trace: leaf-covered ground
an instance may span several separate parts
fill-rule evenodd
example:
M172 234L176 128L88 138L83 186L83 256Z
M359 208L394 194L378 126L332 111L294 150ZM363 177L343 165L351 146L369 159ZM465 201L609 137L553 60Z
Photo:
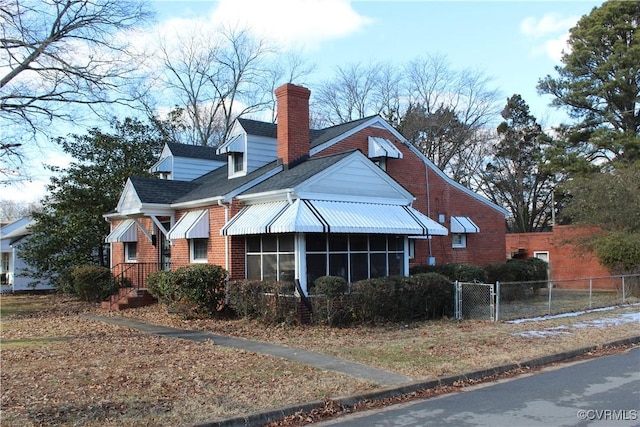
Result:
M609 342L638 335L638 322L604 322L592 327L572 327L596 318L620 316L636 311L638 307L628 307L605 313L594 313L568 318L525 323L506 323L442 321L355 328L297 327L283 325L268 327L244 320L183 320L179 315L170 315L159 305L111 313L58 295L4 296L0 300L2 309L1 364L1 426L56 425L110 426L189 425L292 404L344 396L375 389L376 385L345 376L263 355L221 347L212 342L198 343L179 339L153 336L130 329L82 318L79 313L93 312L103 315L134 317L151 323L254 339L328 353L422 379L526 360L546 354ZM563 333L544 335L526 334L532 330L555 330Z

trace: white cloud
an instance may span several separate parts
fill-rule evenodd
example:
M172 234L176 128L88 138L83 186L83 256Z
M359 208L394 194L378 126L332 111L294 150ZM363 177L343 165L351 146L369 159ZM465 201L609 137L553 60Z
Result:
M520 24L520 32L536 44L531 50L531 55L536 56L545 55L555 62L559 62L562 56L562 51L569 51L567 43L569 33L569 29L575 26L579 18L578 16L563 17L556 13L548 13L541 18L533 17L526 17Z
M212 19L213 23L237 25L250 28L258 37L270 39L284 47L302 47L313 49L323 42L343 37L358 31L372 21L368 18L361 15L351 7L350 0L219 0L218 7L213 10Z

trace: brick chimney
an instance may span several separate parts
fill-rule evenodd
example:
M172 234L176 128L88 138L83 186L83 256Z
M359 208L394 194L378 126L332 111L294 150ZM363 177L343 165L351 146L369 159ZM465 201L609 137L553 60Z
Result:
M277 157L281 159L285 167L292 166L299 162L304 160L309 157L310 133L309 104L310 90L304 87L288 83L279 87L274 91L277 99Z

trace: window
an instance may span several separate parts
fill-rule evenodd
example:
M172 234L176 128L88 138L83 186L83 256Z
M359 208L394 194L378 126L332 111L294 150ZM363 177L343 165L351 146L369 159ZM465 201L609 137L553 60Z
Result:
M3 272L7 272L9 271L10 257L10 253L2 253L1 255L0 266L0 270Z
M128 262L136 262L137 256L137 242L125 242L124 244L125 256L125 261Z
M240 152L232 152L231 155L232 173L236 173L240 172L244 170L244 153Z
M404 275L404 236L392 236L372 234L335 234L331 235L310 233L306 235L306 245L307 283L310 288L318 277L329 275L343 277L350 282L389 275Z
M408 258L410 259L414 259L415 257L415 239L409 239L408 242Z
M208 242L208 238L197 238L195 239L191 239L189 244L190 248L190 262L195 263L207 263Z
M460 233L452 233L452 247L455 248L466 248L466 234Z
M254 280L293 281L295 277L295 267L294 238L293 234L277 235L247 236L246 241L246 251L247 279Z

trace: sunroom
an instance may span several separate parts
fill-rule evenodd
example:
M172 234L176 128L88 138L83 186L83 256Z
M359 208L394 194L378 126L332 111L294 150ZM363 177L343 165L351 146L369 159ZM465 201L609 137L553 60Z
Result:
M246 206L222 228L221 234L227 236L245 236L245 262L247 279L291 281L298 279L305 294L312 291L313 282L319 277L328 275L344 277L349 282L390 275L407 275L412 241L407 236L447 235L447 229L408 205L394 204L301 199L252 204Z

